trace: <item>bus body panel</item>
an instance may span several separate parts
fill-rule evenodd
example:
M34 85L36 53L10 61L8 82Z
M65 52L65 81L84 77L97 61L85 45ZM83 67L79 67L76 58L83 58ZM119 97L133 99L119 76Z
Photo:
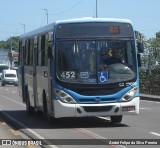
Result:
M62 103L62 102L58 100L54 100L54 107L56 111L55 114L55 118L68 117L83 117L87 116L91 117L98 116L108 116L125 115L134 115L139 114L139 97L137 97L132 100L133 101L122 103L113 103L95 104L70 104ZM102 108L106 107L106 111L107 109L107 107L111 107L111 109L107 111L95 112L90 110L88 112L83 109L89 107L87 108L93 107L93 111L94 109L94 107L102 107ZM126 107L135 107L135 110L127 111L122 111L122 107L123 108ZM116 108L118 108L120 109L116 112L115 113ZM81 110L78 113L77 109Z
M43 74L46 72L48 72L47 67L43 67L37 66L37 94L39 106L40 110L43 111L43 94L44 92L47 97L48 95L48 78Z
M24 67L25 75L24 73L25 80L25 84L27 88L27 90L29 94L29 98L30 106L35 107L34 95L33 86L33 67L31 66L26 66Z

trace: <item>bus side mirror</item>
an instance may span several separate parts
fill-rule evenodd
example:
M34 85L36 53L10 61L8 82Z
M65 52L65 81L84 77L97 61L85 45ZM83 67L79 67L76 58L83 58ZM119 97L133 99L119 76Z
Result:
M140 54L137 54L138 66L139 67L141 67L141 58Z
M144 51L144 44L142 42L138 42L138 43L137 47L138 45L138 51L139 53L143 53Z
M52 45L49 45L48 48L48 57L49 59L53 58L52 49Z

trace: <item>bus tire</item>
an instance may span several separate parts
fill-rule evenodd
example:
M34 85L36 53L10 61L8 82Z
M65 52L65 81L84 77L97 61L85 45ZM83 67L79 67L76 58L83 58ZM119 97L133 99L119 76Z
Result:
M5 86L5 83L3 82L1 82L1 86Z
M26 90L26 106L27 114L29 115L33 115L34 114L34 110L33 107L30 106L29 95L29 93L27 89Z
M121 115L117 116L111 116L110 119L111 117L111 122L114 123L121 123L122 119L123 116Z

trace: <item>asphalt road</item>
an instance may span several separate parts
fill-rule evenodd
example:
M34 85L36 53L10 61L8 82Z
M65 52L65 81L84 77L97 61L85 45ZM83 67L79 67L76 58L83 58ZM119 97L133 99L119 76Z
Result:
M16 127L18 131L22 132L30 137L34 139L46 139L44 141L48 143L50 138L53 145L43 145L43 147L66 148L82 148L80 147L89 148L99 148L103 147L116 148L125 148L140 147L145 148L156 147L158 148L160 145L156 145L156 142L153 141L157 140L160 144L160 102L153 101L148 101L142 100L140 103L140 114L131 116L124 116L122 123L118 124L112 125L109 118L104 117L96 118L80 118L76 119L74 118L62 119L55 123L50 123L43 118L41 114L37 114L33 116L28 116L25 109L25 106L22 102L20 97L19 99L18 87L12 86L7 86L3 87L0 87L0 115L8 124ZM151 142L152 145L144 145L144 142ZM127 145L127 140L131 143L133 141L132 145ZM105 144L109 142L111 143L109 146ZM122 143L125 145L118 145L118 143ZM72 139L66 141L64 139ZM140 145L134 145L135 143ZM141 139L145 139L144 141ZM61 145L58 144L61 143Z

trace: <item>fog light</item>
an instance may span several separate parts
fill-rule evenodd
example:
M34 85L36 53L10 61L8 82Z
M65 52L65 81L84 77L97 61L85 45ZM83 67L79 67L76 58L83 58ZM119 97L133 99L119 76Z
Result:
M80 108L77 108L77 112L79 113L83 113L82 112Z
M117 107L114 112L117 113L119 111L119 107Z

